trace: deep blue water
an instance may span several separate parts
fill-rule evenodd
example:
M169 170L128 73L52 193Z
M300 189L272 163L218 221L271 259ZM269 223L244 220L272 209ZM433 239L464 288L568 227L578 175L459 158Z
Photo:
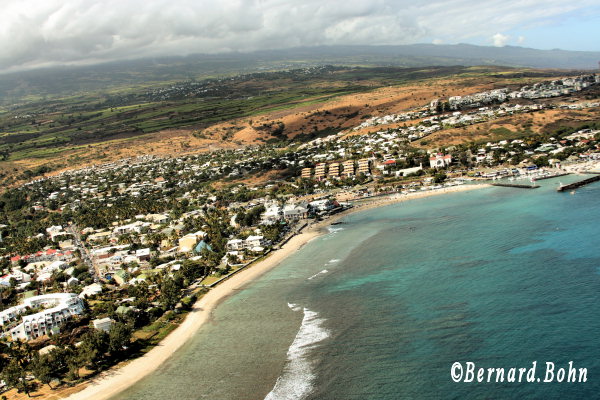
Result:
M547 180L539 190L492 188L422 199L352 214L327 234L314 240L282 264L223 303L216 309L213 320L156 372L119 397L130 399L264 399L367 399L596 398L600 392L600 351L596 340L600 331L600 310L598 303L600 288L600 183L578 189L574 195L555 192L557 180ZM453 362L474 362L477 367L528 368L537 360L537 377L544 379L546 361L554 362L558 370L572 360L576 368L587 368L587 383L496 383L494 374L491 383L454 383L450 373ZM580 178L566 177L563 182Z

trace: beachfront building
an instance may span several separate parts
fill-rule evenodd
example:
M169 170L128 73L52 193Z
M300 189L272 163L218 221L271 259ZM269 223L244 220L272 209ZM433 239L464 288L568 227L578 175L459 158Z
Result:
M27 299L21 304L0 312L0 323L5 333L11 336L13 340L29 340L52 333L58 333L61 324L72 317L83 313L84 309L83 301L74 293L55 293L31 297ZM22 317L21 323L18 323L21 315L34 309L41 309L36 313Z
M328 176L334 178L338 178L340 175L340 163L335 162L337 163L332 163L329 165Z
M290 221L298 221L296 220L307 218L309 210L305 205L299 204L298 205L292 204L286 204L283 210L283 215L285 220Z
M266 210L261 216L261 223L265 225L271 225L277 223L281 218L283 214L281 207L277 203L273 203L266 206Z
M226 244L226 246L227 250L232 251L242 250L245 247L244 240L240 239L230 239Z
M301 172L301 177L306 179L310 179L311 177L311 168L303 168Z
M369 175L371 171L370 168L370 160L368 159L362 159L358 161L358 171L359 175L361 173L365 175Z
M452 156L450 155L444 155L440 153L437 154L432 156L431 156L429 162L430 160L430 168L442 168L446 167L450 165L452 161Z
M355 175L355 164L354 160L348 160L343 162L342 167L343 165L343 175L347 177L351 177Z
M321 179L325 178L326 174L326 166L328 166L324 163L319 163L321 164L317 164L315 170L314 178L318 180Z

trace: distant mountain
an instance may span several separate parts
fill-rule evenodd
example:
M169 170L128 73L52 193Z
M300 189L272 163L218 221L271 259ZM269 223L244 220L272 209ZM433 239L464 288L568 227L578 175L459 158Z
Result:
M324 64L345 65L418 67L426 66L471 65L493 65L519 67L572 69L597 69L600 58L600 52L567 51L563 50L541 50L510 46L499 48L464 44L450 45L416 44L396 46L332 46L310 47L246 53L231 53L212 55L201 54L183 57L170 57L113 62L91 66L50 68L0 75L0 102L5 104L21 100L32 95L35 100L89 91L100 91L128 87L133 89L148 86L164 85L169 82L227 76L234 74L305 67Z

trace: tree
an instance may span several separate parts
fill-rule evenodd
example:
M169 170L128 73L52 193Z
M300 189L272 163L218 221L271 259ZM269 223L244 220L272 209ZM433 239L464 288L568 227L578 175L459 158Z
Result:
M0 376L8 386L16 388L19 393L24 391L31 398L30 392L35 388L33 384L26 380L26 371L19 363L16 359L12 359L8 364L1 372Z
M164 278L160 288L161 292L160 295L160 301L163 306L168 310L172 310L178 302L180 298L180 289L176 283L175 280L169 277Z
M55 377L56 370L53 366L51 361L45 353L44 355L34 357L31 364L31 370L34 375L41 383L46 384L52 389L51 382Z
M79 366L91 366L102 360L108 349L109 340L106 332L94 330L86 333L82 338L81 344L77 350L77 358Z
M129 325L119 322L115 322L111 327L109 333L109 338L108 349L111 354L114 355L118 354L124 350L130 343L132 331Z

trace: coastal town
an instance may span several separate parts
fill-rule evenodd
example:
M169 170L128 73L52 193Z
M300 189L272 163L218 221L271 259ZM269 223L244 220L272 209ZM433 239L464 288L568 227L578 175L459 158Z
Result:
M180 325L197 300L230 277L271 256L296 235L339 214L385 196L408 198L420 193L434 193L473 183L527 179L581 170L600 161L600 125L588 124L544 134L526 131L520 138L462 143L443 147L429 147L423 140L436 133L457 127L476 128L479 124L518 114L542 113L549 110L598 109L599 101L566 97L600 85L600 75L590 74L528 85L514 91L503 89L433 100L419 108L402 114L375 116L350 129L306 142L277 143L169 157L144 155L47 176L5 191L0 197L4 220L0 221L1 258L0 296L3 352L10 355L2 364L2 388L30 394L43 384L53 388L76 384L126 359L144 354Z

